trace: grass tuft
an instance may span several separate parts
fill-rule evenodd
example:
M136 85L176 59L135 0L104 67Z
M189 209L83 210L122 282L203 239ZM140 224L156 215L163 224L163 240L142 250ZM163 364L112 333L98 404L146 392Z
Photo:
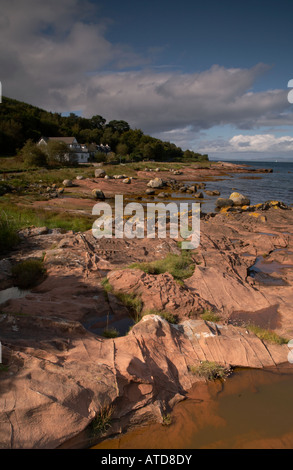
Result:
M221 320L221 317L217 315L216 315L210 310L204 310L204 311L200 316L202 320L207 321L213 322L215 323Z
M43 265L43 260L30 259L24 261L17 264L12 267L12 273L14 281L14 285L21 289L25 289L33 287L37 285L40 281L44 279L46 271Z
M247 326L246 324L246 328L253 333L259 338L262 340L277 344L287 344L288 340L278 335L273 331L272 330L264 329L256 325L252 324L248 324Z
M118 336L119 332L118 333L117 329L113 328L107 328L109 329L104 329L103 333L101 334L106 338L116 338Z
M194 270L194 263L190 252L184 250L180 255L169 253L164 259L152 261L153 262L134 263L129 266L129 268L139 269L147 273L156 275L161 274L168 272L177 280L185 279L189 277L193 274Z
M102 434L104 434L111 425L112 416L114 411L114 407L111 405L105 405L103 406L102 406L99 412L94 419L91 424L91 430L94 437L96 437Z
M223 366L215 362L209 361L204 361L198 366L190 366L189 369L192 374L201 377L205 378L207 380L214 380L218 378L222 379L226 378L229 372L229 370Z

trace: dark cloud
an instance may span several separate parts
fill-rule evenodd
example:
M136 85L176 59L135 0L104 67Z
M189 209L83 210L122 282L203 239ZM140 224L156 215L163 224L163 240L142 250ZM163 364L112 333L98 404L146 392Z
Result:
M262 126L292 125L292 116L286 90L272 90L253 92L254 85L259 77L269 70L268 66L260 63L250 68L227 68L215 65L208 70L197 73L184 73L172 71L166 67L154 69L146 67L151 64L151 55L159 52L150 48L144 56L138 55L131 46L123 44L113 44L105 38L109 20L100 18L98 10L94 3L86 0L50 0L44 3L37 0L2 0L1 5L0 77L3 87L3 94L56 112L81 110L87 118L97 113L108 119L122 119L128 121L131 125L153 134L169 135L186 144L196 132L216 126L230 124L241 129L255 129Z

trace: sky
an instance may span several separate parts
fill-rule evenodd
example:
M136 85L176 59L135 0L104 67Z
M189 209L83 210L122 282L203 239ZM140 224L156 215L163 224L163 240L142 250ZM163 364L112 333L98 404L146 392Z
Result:
M3 95L26 102L50 111L64 113L73 112L86 118L98 114L107 120L120 119L127 121L131 126L160 139L174 143L182 148L208 154L210 159L232 160L281 161L293 161L293 104L288 101L288 83L293 77L292 47L293 43L293 0L220 0L180 0L149 0L144 2L137 0L46 0L0 0L0 77Z

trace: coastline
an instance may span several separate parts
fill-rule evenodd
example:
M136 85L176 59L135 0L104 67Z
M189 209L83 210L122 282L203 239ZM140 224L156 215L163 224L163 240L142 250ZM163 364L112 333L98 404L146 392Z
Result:
M45 252L47 279L23 298L9 300L2 309L0 339L3 346L3 357L9 371L2 371L0 379L3 385L2 406L3 437L1 441L9 448L29 447L56 448L88 428L103 404L115 403L113 419L116 424L106 435L152 419L161 420L168 410L186 397L187 392L198 379L190 374L189 367L207 358L229 367L268 367L287 362L288 347L260 339L253 333L246 333L246 323L252 319L263 328L270 329L289 340L293 333L290 287L293 281L289 266L293 264L293 217L290 208L284 209L276 204L266 209L259 207L252 210L224 211L202 218L201 245L193 255L195 272L180 285L169 273L155 275L127 267L133 262L139 263L164 258L168 253L181 254L175 240L149 240L147 245L139 241L107 240L97 242L89 232L80 234L31 229L22 232L21 246L12 253L12 261ZM137 178L126 184L119 180L83 179L75 183L75 195L67 197L50 199L46 204L60 210L74 210L78 198L90 193L98 186L109 200L116 193L138 198L144 193L148 181L153 177L161 177L168 181L174 180L178 183L219 177L227 172L247 172L247 168L227 165L220 168L184 169L176 176L165 171L137 171ZM127 308L111 291L106 297L101 282L106 275L116 290L145 298L143 313L150 309L157 312L166 311L179 316L179 325L172 325L156 314L146 316L132 328L128 335L110 339L100 337L83 326L90 320L98 325L109 320L109 308L116 321L129 315ZM261 257L263 266L275 269L261 278L251 276L249 270ZM220 316L219 322L204 321L200 316L206 309ZM11 402L10 388L14 384L16 404ZM81 199L86 212L93 200ZM13 440L7 413L12 413ZM32 413L28 430L27 414L31 408ZM38 426L38 416L42 417L42 427ZM96 317L91 316L94 309Z

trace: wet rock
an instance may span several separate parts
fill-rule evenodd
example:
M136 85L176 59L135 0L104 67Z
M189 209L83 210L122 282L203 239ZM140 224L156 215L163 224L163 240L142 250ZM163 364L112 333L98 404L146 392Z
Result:
M234 205L233 200L232 200L228 198L218 198L216 202L216 206L217 208L228 207L232 207Z
M242 194L237 192L234 192L230 195L229 200L230 198L233 202L234 206L239 206L250 205L250 199Z
M218 195L219 197L220 193L220 192L216 190L205 190L205 193L210 196L216 196Z

